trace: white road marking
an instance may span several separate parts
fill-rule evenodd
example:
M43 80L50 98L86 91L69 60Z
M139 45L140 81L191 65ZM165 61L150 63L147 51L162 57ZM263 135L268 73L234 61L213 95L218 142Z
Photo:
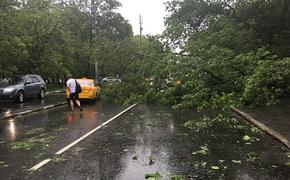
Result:
M43 109L48 109L54 107L56 105L51 105L43 107Z
M27 114L32 112L32 110L26 110L28 111L24 111L17 114L20 115Z
M28 170L30 171L34 171L38 169L47 163L51 161L51 159L47 159L34 166L30 169Z
M123 111L113 117L107 121L103 123L97 127L81 137L75 141L68 145L54 154L58 155L61 154L84 139L101 128L112 121L126 112L138 104L133 104L133 105L129 107ZM43 161L29 169L31 171L35 171L40 168L46 164L51 161L51 159L47 159Z

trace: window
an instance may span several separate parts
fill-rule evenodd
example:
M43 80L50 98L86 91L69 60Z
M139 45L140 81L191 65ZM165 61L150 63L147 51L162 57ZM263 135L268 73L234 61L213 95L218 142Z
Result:
M30 78L32 79L32 83L39 83L39 80L35 77Z
M34 82L33 81L31 77L28 77L26 81L27 84L29 82L30 83Z

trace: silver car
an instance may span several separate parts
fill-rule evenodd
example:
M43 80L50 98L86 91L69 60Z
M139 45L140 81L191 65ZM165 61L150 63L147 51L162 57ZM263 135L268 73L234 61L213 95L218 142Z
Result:
M121 79L120 78L110 77L106 77L102 79L102 83L111 82L121 82Z
M0 87L0 99L13 99L21 103L27 98L36 97L42 98L42 100L45 96L46 88L46 84L42 78L38 75L32 75L28 74L30 75L21 75L15 76L8 78L6 78L1 82Z

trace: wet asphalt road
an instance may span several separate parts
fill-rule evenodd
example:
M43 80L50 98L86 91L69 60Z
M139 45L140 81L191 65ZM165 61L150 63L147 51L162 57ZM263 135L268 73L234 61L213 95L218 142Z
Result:
M38 112L27 115L21 116L11 119L2 120L2 124L0 134L0 148L1 152L0 157L0 179L22 179L27 173L30 168L41 161L49 157L53 154L92 129L96 127L119 112L125 107L112 105L108 106L103 104L98 103L96 104L85 104L83 112L76 111L71 114L68 110L66 106L52 109L45 111Z
M289 117L290 111L290 102L289 98L285 99L284 99L278 104L270 106L262 106L251 108L243 108L243 110L253 117L260 121L262 123L278 132L285 137L290 141L290 133L289 129L290 125Z
M186 179L290 179L289 165L286 165L289 160L286 156L287 151L279 144L270 140L262 134L253 133L251 126L236 121L232 122L217 122L210 127L195 131L185 128L183 123L189 119L196 119L201 116L193 111L175 112L168 108L154 105L138 105L83 140L60 155L55 155L56 152L114 116L128 107L97 102L96 104L85 104L83 112L76 111L72 114L67 111L67 107L60 107L10 119L5 120L0 133L0 179L93 179L140 180L145 179L145 175L157 172L162 175L162 179L170 179L180 174ZM34 172L28 170L32 167L48 158L52 160ZM252 141L242 141L245 135L251 137Z
M51 93L46 95L45 99L34 98L32 99L28 99L23 103L16 103L15 101L11 100L4 100L6 101L0 100L0 110L1 114L0 116L3 117L11 112L16 113L21 112L39 107L42 107L50 105L55 104L66 101L64 93Z

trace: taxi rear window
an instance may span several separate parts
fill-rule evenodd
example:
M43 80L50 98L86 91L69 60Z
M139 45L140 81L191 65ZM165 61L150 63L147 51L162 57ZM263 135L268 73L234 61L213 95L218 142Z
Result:
M94 82L93 81L85 80L77 80L80 84L82 86L94 86Z

